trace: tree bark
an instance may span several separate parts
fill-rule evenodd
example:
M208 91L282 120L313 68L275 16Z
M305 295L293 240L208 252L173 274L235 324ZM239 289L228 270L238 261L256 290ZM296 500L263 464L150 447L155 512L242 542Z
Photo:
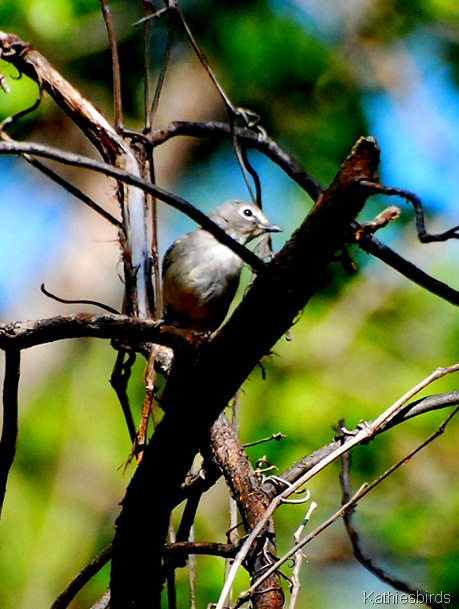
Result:
M303 223L268 266L267 271L260 274L231 318L210 343L185 357L176 351L174 365L162 398L165 415L145 451L142 461L130 483L123 501L114 540L111 575L112 609L159 607L162 586L161 559L166 540L169 518L181 486L194 457L208 437L210 428L228 402L261 359L290 327L316 290L329 263L349 239L350 225L365 203L370 191L360 181L376 183L376 171L379 161L379 151L373 138L361 138L343 164L331 186L322 194Z

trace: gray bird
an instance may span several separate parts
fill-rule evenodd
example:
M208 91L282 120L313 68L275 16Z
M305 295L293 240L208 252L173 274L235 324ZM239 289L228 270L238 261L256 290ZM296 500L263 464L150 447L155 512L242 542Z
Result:
M237 290L243 263L239 256L226 246L222 244L209 232L201 228L178 238L168 249L163 260L163 283L164 317L166 323L180 327L198 331L214 331L222 324ZM271 223L256 205L240 200L233 200L224 203L212 211L209 216L216 224L237 241L244 245L256 237L266 233L279 232L281 229Z

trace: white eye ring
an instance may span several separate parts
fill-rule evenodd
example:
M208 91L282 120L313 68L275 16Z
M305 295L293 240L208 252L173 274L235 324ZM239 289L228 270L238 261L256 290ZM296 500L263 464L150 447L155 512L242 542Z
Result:
M246 217L247 218L253 217L253 211L249 208L247 207L240 210L240 214Z

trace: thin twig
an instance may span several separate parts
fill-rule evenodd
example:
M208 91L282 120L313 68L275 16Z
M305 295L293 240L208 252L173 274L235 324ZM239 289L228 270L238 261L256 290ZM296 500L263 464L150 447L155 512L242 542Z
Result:
M88 299L65 299L54 294L50 292L46 289L44 284L41 284L40 289L43 294L49 298L58 302L65 304L81 304L95 306L101 308L107 312L115 314L119 314L119 311L103 303L96 301Z
M289 605L289 609L295 609L300 589L300 572L304 556L300 549L294 556L294 563L292 575L292 584L291 595ZM295 544L299 542L304 528L309 522L311 514L317 507L317 503L312 502L308 509L306 514L301 524L295 532L294 535Z
M160 97L162 92L167 69L168 67L174 41L174 32L172 28L168 30L166 46L163 59L154 94L150 107L147 109L148 113L148 120L145 133L149 133L150 131L159 106Z
M237 546L233 544L229 544L210 542L183 541L181 542L175 542L170 544L165 547L165 557L172 557L176 560L175 555L180 556L187 556L191 554L223 557L228 558L234 557L237 552Z
M112 546L110 544L101 551L68 585L65 589L52 604L51 609L66 609L70 603L81 590L102 568L111 559ZM98 606L102 607L105 605L100 605Z
M205 214L183 199L139 177L111 165L85 157L38 144L5 142L0 142L0 154L32 154L52 159L67 165L83 167L112 177L119 181L135 186L182 212L194 220L207 230L221 242L232 250L253 269L259 272L265 270L268 266L250 250L236 241L231 237Z
M44 175L63 188L69 193L81 201L90 208L97 212L102 217L108 221L117 228L121 228L121 222L104 209L83 192L51 169L33 157L27 154L23 154L20 156ZM2 131L0 135L3 141L8 141L13 142L15 141Z
M357 245L364 251L379 259L392 268L411 281L426 290L455 306L459 306L459 292L448 285L431 276L381 242L375 237L371 235L367 235L361 237ZM353 226L358 226L356 222Z
M397 589L415 597L419 597L419 593L422 598L428 596L431 600L435 595L426 595L424 590L422 593L414 587L390 575L378 566L374 564L373 560L366 556L360 545L360 537L352 522L353 510L348 510L343 518L348 535L352 545L355 557L363 566L380 579ZM447 417L433 434L432 434L422 443L396 464L388 470L379 478L375 482L368 486L368 492L397 469L406 463L424 448L445 432L446 427L452 419L459 411L458 405ZM349 467L349 459L347 458L343 463L342 472L340 478L341 485L343 493L343 501L348 502L348 498L350 494ZM432 601L423 603L432 608L441 609L442 605L434 600Z
M373 559L366 555L362 548L359 534L353 523L354 510L350 509L342 515L346 531L351 543L354 555L357 561L380 580L390 585L395 589L414 597L418 596L419 590L409 583L389 574L383 569L375 564ZM342 465L339 478L342 491L342 503L345 504L349 502L351 498L350 475L350 456L348 452L341 457ZM402 465L418 451L418 448L413 453L398 463ZM441 608L441 605L436 603L432 604L426 603L428 606ZM430 437L427 443L431 442L438 435L437 431L433 436Z
M127 388L131 374L132 368L135 362L136 357L135 352L131 351L127 352L121 349L118 352L111 376L110 383L116 394L120 403L127 427L131 442L134 443L136 436L136 432L128 397Z
M147 18L145 21L144 36L144 63L143 67L144 69L144 108L145 124L144 131L148 133L151 129L151 120L149 110L151 103L151 42L152 22L149 18L153 13L153 4L152 0L143 0L144 11Z
M407 201L412 204L415 214L415 218L416 228L419 240L423 243L442 242L451 239L459 239L458 225L441 233L429 233L426 228L425 223L425 216L423 206L421 200L412 192L397 188L384 186L379 184L371 184L363 181L361 185L367 185L373 189L376 194L383 194L389 196L397 196L403 198Z
M280 432L276 433L275 433L268 437L262 439L247 443L244 443L244 448L256 446L263 443L269 442L273 440L275 441L279 441L287 437L286 435Z
M101 9L105 24L110 47L112 63L113 87L113 100L114 106L115 128L120 133L123 129L123 114L122 103L121 80L121 75L118 48L112 14L107 2L107 0L100 0Z
M275 497L258 523L247 537L236 557L229 576L222 590L216 609L223 609L224 603L228 590L232 584L237 572L245 559L253 543L275 511L289 496L300 488L308 481L343 454L355 446L372 438L383 424L392 417L415 395L436 380L459 370L459 363L446 368L438 368L395 402L372 422L366 425L353 436L348 439L298 479L285 490ZM360 497L361 489L355 496ZM294 551L289 556L293 555Z
M353 509L361 499L395 471L411 459L426 446L443 433L446 426L459 410L458 406L445 420L437 430L428 439L402 459L393 465L380 476L371 483L362 485L358 491L329 518L311 533L297 543L282 557L277 561L245 592L241 594L233 609L237 609L252 595L256 588L260 584L273 573L279 569L285 562L291 558L303 547L323 531L349 511ZM439 603L425 603L434 609L443 609Z
M210 66L204 54L197 43L184 17L175 0L168 0L168 6L171 15L176 18L197 57L217 90L227 108L234 114L238 114L237 109L232 103L230 99L219 82L214 72Z
M2 430L0 440L0 517L2 512L9 472L14 460L18 428L18 390L20 374L20 351L15 349L9 349L5 351L5 364L3 390L3 419Z
M250 175L256 174L253 168L250 165L250 174L247 165L247 157L242 152L241 146L235 130L235 116L233 110L228 108L228 120L231 131L231 138L233 150L239 167L241 172L252 202L256 204L258 202L259 207L261 208L261 189L254 192L250 179ZM259 179L256 179L256 185L260 184Z

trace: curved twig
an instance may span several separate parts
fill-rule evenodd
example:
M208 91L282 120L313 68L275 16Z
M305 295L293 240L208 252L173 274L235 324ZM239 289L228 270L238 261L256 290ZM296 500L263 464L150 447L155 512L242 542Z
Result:
M103 303L96 301L88 299L65 299L54 294L50 292L46 289L44 284L41 284L40 288L41 292L49 298L58 302L65 304L81 304L95 306L103 309L108 312L117 315L121 314L117 310Z
M360 535L355 527L353 522L354 510L354 505L351 508L346 510L343 515L343 520L347 534L351 543L354 555L357 561L380 580L388 584L394 588L414 598L423 598L427 595L425 591L420 591L411 584L399 578L389 574L386 570L377 565L372 558L365 553L361 545ZM342 466L339 478L342 491L342 505L348 504L352 499L352 495L350 483L350 455L347 453L341 457ZM425 446L436 438L440 433L438 429L429 439L401 460L376 480L373 484L366 487L366 493L373 489L373 488L399 467L403 465ZM435 609L442 609L442 604L434 602L432 603L426 602L425 604ZM440 428L442 431L457 410L450 415ZM429 595L431 599L434 595Z

